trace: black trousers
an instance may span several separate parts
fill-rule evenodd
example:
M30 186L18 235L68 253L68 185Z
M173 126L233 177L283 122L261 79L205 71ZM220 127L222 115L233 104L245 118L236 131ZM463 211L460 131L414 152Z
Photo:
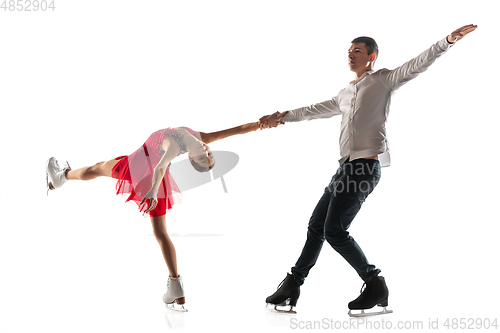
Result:
M325 240L340 254L341 254L356 271L361 278L365 280L379 274L381 270L369 264L365 255L357 243L349 234L347 230L363 203L379 182L381 176L380 163L377 159L360 159L346 161L340 166L327 187L313 212L309 222L306 242L300 256L292 270L292 274L297 283L302 285L310 270L316 262Z

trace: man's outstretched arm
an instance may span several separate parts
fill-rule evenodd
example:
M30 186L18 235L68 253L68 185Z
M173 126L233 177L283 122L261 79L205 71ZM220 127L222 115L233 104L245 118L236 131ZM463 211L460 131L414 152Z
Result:
M341 114L340 108L337 102L337 97L332 98L332 99L306 107L299 108L294 110L287 111L282 113L278 112L260 118L259 123L262 128L266 128L275 127L286 122L296 122L306 120L329 118Z
M418 76L421 73L425 72L435 61L438 58L448 50L456 41L461 40L464 36L473 31L478 27L471 24L460 28L454 31L445 38L442 39L423 52L418 56L393 70L383 72L381 75L381 79L385 86L393 90L397 89L404 84Z

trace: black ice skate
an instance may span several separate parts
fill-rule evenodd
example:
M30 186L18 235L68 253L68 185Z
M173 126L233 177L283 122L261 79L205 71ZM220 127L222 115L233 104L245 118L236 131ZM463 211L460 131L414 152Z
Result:
M296 306L300 293L300 286L295 281L292 275L287 273L287 277L282 281L278 287L278 290L272 295L266 298L266 309L268 305L274 305L274 309L276 312L296 314L296 311L292 310ZM283 307L290 306L289 310L278 309L277 306Z
M392 310L387 310L386 308L388 305L388 297L389 293L385 281L384 277L379 276L375 276L370 280L365 282L366 287L358 298L348 304L349 310L348 314L352 317L361 317L385 314L392 313ZM370 309L377 305L383 307L383 310L378 312L365 312L364 310ZM361 310L361 313L352 313L351 309L352 310Z

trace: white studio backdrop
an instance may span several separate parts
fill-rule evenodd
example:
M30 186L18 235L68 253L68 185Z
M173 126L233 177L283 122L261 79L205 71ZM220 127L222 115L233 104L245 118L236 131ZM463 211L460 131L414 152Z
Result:
M498 315L497 263L499 222L496 208L499 184L497 174L498 113L495 65L500 49L496 40L495 2L477 1L465 4L449 1L422 1L411 5L397 1L338 2L334 1L55 1L55 10L24 12L0 10L0 95L2 156L0 170L0 332L50 331L55 332L163 331L173 328L195 331L219 328L271 331L292 329L291 317L271 315L263 310L265 297L272 293L301 253L310 214L338 166L340 117L292 124L235 137L211 144L211 149L235 152L240 157L238 165L224 177L229 192L225 194L219 179L184 193L183 202L167 214L167 227L176 246L180 269L188 291L188 314L169 313L160 302L168 274L147 218L114 194L114 182L109 179L69 183L45 197L44 164L51 155L70 163L74 169L134 152L154 130L185 125L197 131L211 132L258 120L260 116L325 101L338 93L354 76L347 68L347 51L353 38L367 34L377 40L381 52L375 68L394 68L406 62L459 27L471 23L480 26L435 62L428 71L401 88L393 97L388 126L392 163L349 229L372 262L382 269L390 290L391 323L422 321L426 329L430 320L493 318ZM319 321L325 318L347 320L347 303L356 297L362 282L352 269L325 243L320 259L303 286L296 320Z

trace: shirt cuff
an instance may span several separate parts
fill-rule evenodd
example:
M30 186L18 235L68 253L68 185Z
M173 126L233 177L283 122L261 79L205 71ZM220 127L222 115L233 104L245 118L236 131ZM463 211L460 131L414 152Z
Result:
M292 112L288 112L281 120L281 121L287 123L285 122L290 122L293 117L294 116L290 113Z
M447 36L442 40L440 42L440 47L444 50L446 50L454 45L456 43L449 43L447 37L449 36Z

